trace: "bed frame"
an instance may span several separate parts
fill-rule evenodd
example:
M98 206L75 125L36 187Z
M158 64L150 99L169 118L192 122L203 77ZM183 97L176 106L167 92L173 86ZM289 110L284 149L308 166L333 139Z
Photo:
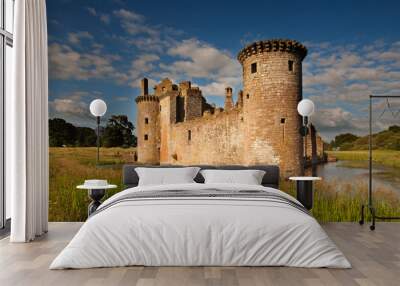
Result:
M230 165L219 166L201 165L190 165L193 166L199 167L203 169L236 170L247 170L251 169L262 170L267 171L263 178L262 183L263 186L279 189L279 181L280 177L279 172L279 167L275 165L260 165L252 166ZM138 185L139 179L138 175L135 170L136 167L142 167L165 168L184 167L186 166L168 165L157 165L153 166L145 165L123 165L123 176L122 181L125 189L128 188L135 187ZM198 183L204 183L204 178L199 172L194 180Z

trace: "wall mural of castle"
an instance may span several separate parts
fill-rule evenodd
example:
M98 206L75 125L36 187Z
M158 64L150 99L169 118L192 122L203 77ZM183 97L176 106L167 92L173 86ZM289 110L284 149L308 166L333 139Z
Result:
M238 101L233 103L233 91L231 87L225 87L225 108L217 108L207 102L199 88L192 86L188 81L177 84L166 78L154 87L154 93L150 94L148 88L148 81L145 77L141 83L141 95L136 98L137 111L138 162L149 164L176 164L180 165L199 164L225 165L234 164L252 165L263 164L278 164L284 176L302 174L303 168L304 141L300 133L301 119L297 111L297 104L302 98L302 62L308 53L306 47L297 41L289 40L266 40L250 44L240 51L237 57L242 66L243 82L243 90L238 91ZM306 144L309 156L323 156L323 142L313 127Z
M366 198L368 178L368 94L400 94L400 38L395 28L399 19L390 5L364 5L363 1L325 5L324 1L300 2L295 8L293 1L259 1L254 5L236 5L219 1L194 1L182 3L167 1L88 0L84 1L47 0L49 68L50 167L50 220L65 221L79 221L87 218L86 193L75 191L75 186L90 178L106 179L115 184L121 184L121 164L170 165L242 165L279 164L281 168L281 189L293 195L296 185L286 177L293 175L310 174L324 178L314 185L317 191L314 216L321 221L358 221L360 198ZM377 199L386 202L382 214L391 215L398 214L400 184L398 178L400 139L399 115L400 99L390 99L390 109L384 101L374 103L373 142L379 162L378 172L374 176L375 187L383 194ZM316 108L310 119L309 135L304 139L298 131L302 121L295 107L302 98L313 100ZM108 106L100 124L100 168L96 168L96 118L90 114L90 102L101 98ZM372 14L378 21L370 21ZM122 186L112 192L122 191ZM342 21L336 21L339 13Z

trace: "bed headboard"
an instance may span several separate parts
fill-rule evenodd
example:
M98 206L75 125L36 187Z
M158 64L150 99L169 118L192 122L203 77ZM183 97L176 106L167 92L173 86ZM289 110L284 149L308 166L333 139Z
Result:
M267 171L263 178L262 183L263 186L275 188L279 189L279 181L280 177L279 172L279 167L275 165L258 165L252 166L230 165L219 166L197 165L190 165L193 166L199 167L202 169L210 169L233 170L243 170L254 169ZM123 182L124 188L129 188L134 187L138 185L139 178L135 170L136 167L143 167L164 168L183 167L185 166L169 165L159 165L153 166L145 165L129 165L123 165L123 176L122 180ZM204 178L199 172L195 179L196 183L204 183Z

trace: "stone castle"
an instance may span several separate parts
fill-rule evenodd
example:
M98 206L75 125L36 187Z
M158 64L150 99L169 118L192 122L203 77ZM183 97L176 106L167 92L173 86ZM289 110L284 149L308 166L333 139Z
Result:
M292 40L267 40L252 43L239 52L237 57L243 68L243 90L239 91L236 103L233 102L233 91L229 86L225 90L225 108L218 108L206 102L200 89L191 85L188 81L175 84L166 78L154 87L154 93L149 95L147 78L141 81L141 95L136 98L137 112L138 161L147 164L165 164L188 165L193 164L216 165L244 165L275 164L279 165L283 176L303 174L304 150L309 150L308 155L322 155L322 141L315 131L306 145L300 133L301 119L297 111L297 104L302 98L302 62L307 54L307 48L300 43Z

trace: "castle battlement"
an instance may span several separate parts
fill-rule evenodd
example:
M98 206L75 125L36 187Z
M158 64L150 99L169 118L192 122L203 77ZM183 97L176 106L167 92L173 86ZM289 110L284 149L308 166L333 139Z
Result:
M159 102L159 98L157 96L151 95L144 95L136 97L136 100L135 98L136 103L139 103L145 101L152 101Z
M273 39L269 40L259 41L248 45L238 53L237 58L241 64L247 58L253 55L262 53L267 52L280 52L295 53L299 55L302 61L306 57L307 53L307 48L303 45L295 40L283 39Z
M238 53L238 59L243 68L243 90L238 92L237 101L233 102L233 89L226 86L224 109L207 102L200 88L193 86L189 80L175 85L168 77L164 79L154 87L154 94L148 95L148 79L142 79L141 95L136 98L137 108L138 161L142 163L157 164L175 164L182 165L197 164L240 165L279 164L283 176L299 175L303 174L303 139L300 133L301 119L297 112L297 104L302 98L302 61L307 53L307 48L295 40L273 40L253 42Z

